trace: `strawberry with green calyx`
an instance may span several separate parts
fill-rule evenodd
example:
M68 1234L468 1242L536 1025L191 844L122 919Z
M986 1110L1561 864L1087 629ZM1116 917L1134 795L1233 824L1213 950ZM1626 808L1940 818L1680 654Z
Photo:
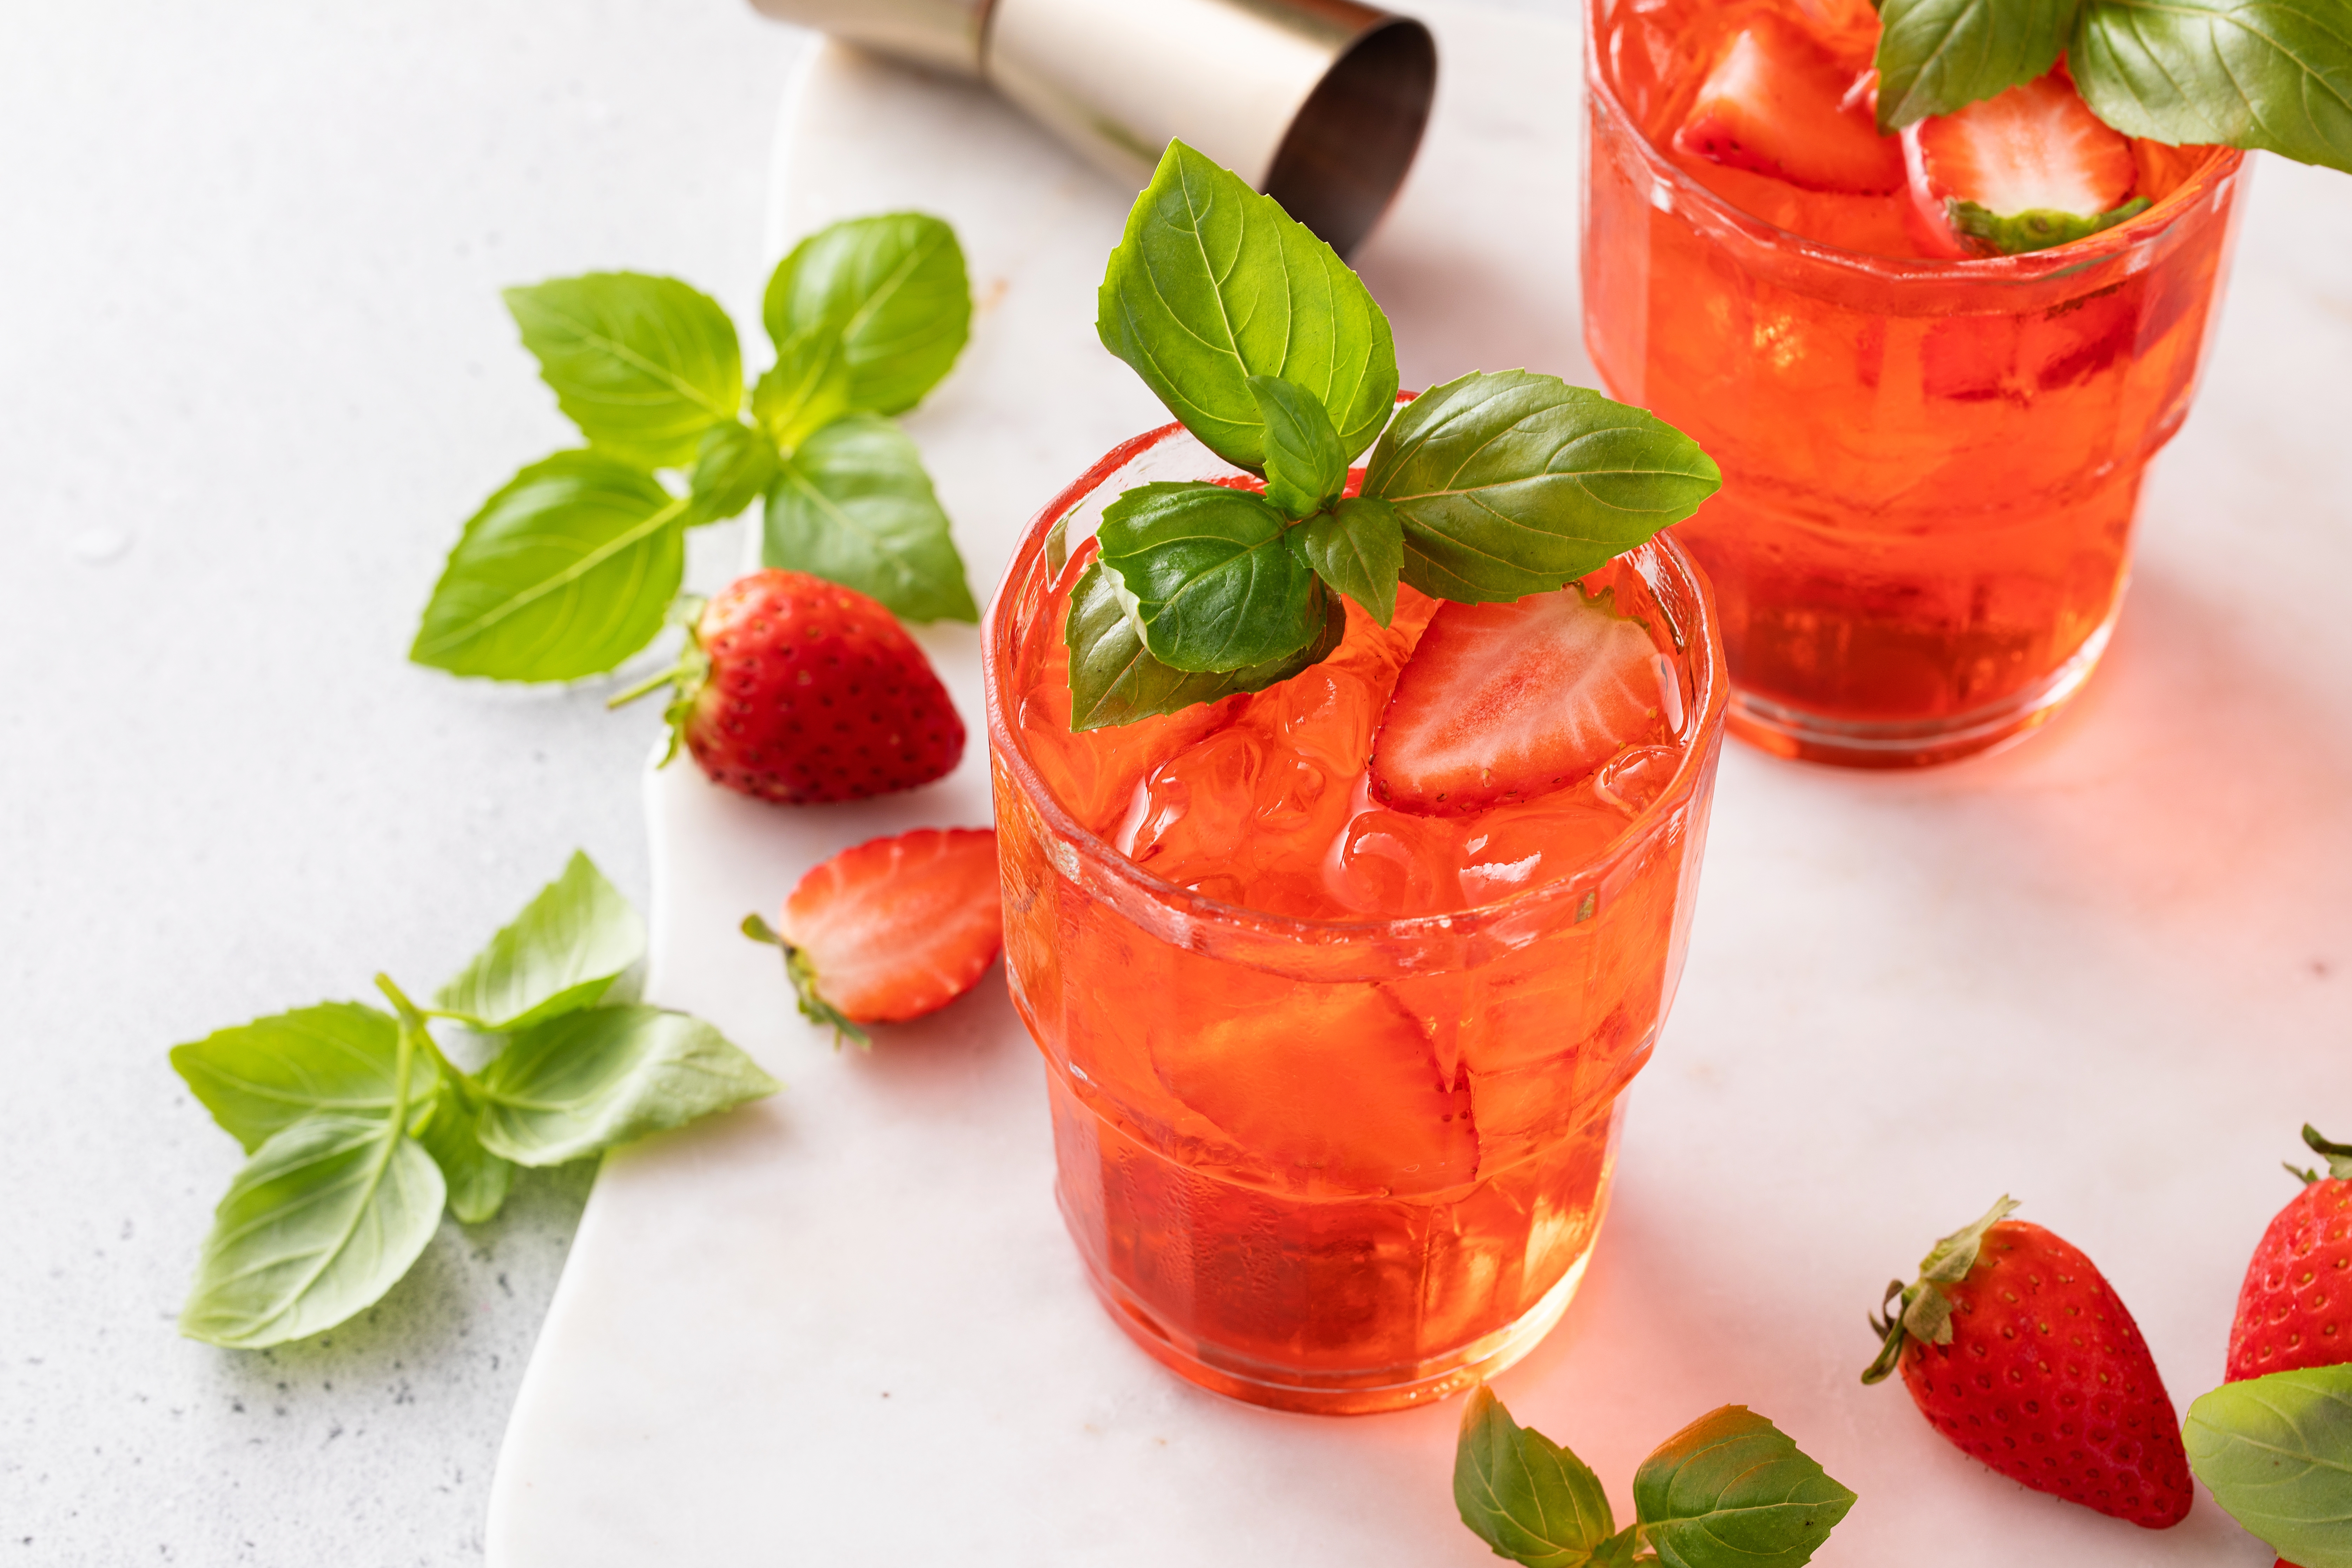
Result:
M2138 174L2128 140L2091 114L2062 68L1947 115L1919 121L1901 132L1912 231L1927 249L1948 256L2011 255L2045 249L2092 235L2134 217L2150 204L2133 194Z
M871 1044L863 1024L904 1022L934 1012L972 988L1003 948L1003 931L994 833L984 829L920 829L854 846L810 870L785 899L773 930L757 913L746 916L740 928L748 937L780 947L803 1016L864 1047Z
M711 780L741 794L792 805L863 799L929 783L953 771L967 738L961 719L922 651L884 606L859 593L804 574L771 568L741 577L706 603L688 606L686 645L677 665L614 697L614 706L668 684L674 694L665 711L672 730L671 757L682 742Z
M1599 1478L1578 1457L1538 1432L1518 1426L1489 1388L1481 1384L1466 1400L1457 1439L1453 1487L1459 1517L1499 1556L1538 1568L1623 1568L1639 1563L1661 1563L1672 1568L1801 1568L1853 1504L1855 1497L1766 1418L1741 1405L1726 1405L1703 1416L1661 1444L1639 1467L1632 1485L1637 1520L1620 1531Z
M2352 1145L2331 1142L2307 1124L2301 1134L2310 1149L2324 1159L2326 1172L2287 1166L2305 1184L2267 1226L2246 1272L2231 1332L2225 1381L2235 1382L2279 1372L2352 1362Z
M457 674L520 681L571 680L612 670L659 632L682 581L687 531L731 517L764 498L761 558L767 565L807 572L866 594L909 621L978 619L948 522L913 443L889 417L913 406L950 369L966 341L971 307L965 264L952 230L937 217L902 212L839 222L803 240L772 274L761 313L779 358L749 386L734 324L715 301L677 279L623 272L553 279L505 293L524 343L586 445L527 466L467 522L424 613L409 658Z
M2224 1384L2191 1403L2183 1432L2193 1470L2226 1512L2279 1553L2279 1568L2352 1568L2352 1145L2332 1142L2306 1123L2303 1142L2325 1162L2323 1168L2285 1167L2304 1184L2267 1226L2246 1271L2230 1337Z
M1916 1282L1891 1281L1881 1314L1871 1321L1883 1346L1862 1380L1874 1384L1899 1368L1915 1402L1937 1430L1971 1457L2020 1483L2147 1528L2168 1528L2187 1516L2194 1493L2174 1411L2144 1340L2119 1298L2084 1253L2043 1227L2007 1218L2017 1205L2004 1195L1982 1218L1938 1241L1923 1260Z

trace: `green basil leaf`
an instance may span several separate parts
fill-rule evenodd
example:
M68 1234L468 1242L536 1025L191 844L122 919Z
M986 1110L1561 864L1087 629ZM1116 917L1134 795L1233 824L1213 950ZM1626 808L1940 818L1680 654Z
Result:
M1223 673L1189 672L1173 668L1152 658L1124 601L1118 576L1097 560L1088 563L1074 591L1064 628L1069 652L1073 731L1117 726L1271 686L1322 661L1339 645L1347 623L1341 602L1315 586L1309 599L1324 616L1320 634L1305 648L1261 665Z
M1178 670L1222 673L1281 658L1311 643L1322 621L1320 607L1309 604L1314 574L1285 542L1284 517L1261 495L1209 483L1153 483L1129 489L1105 510L1097 534L1101 562L1118 574L1134 603L1129 605L1151 656Z
M2221 1386L2191 1403L2182 1432L2191 1468L2224 1510L2281 1557L2304 1568L2352 1568L2352 1364L2280 1373Z
M673 498L646 472L595 451L568 451L526 468L467 522L428 604L410 654L412 661L459 674L531 682L570 679L608 671L640 648L659 630L682 578L685 498Z
M1340 500L1332 510L1316 515L1289 531L1288 540L1325 584L1351 599L1385 628L1392 620L1404 546L1402 526L1393 505L1377 498L1360 496Z
M971 302L964 258L951 227L940 219L919 213L897 213L839 222L801 241L772 276L763 301L763 323L781 351L798 334L823 328L839 333L850 370L849 407L894 414L911 407L950 370L968 336Z
M1481 1384L1467 1399L1459 1432L1454 1474L1454 1497L1462 1521L1501 1557L1543 1568L1580 1568L1595 1561L1596 1551L1616 1535L1612 1511L1598 1477L1573 1454L1533 1430L1518 1426L1489 1388Z
M780 345L778 363L760 377L752 395L753 416L775 446L790 452L816 431L851 411L853 382L844 338L836 328L825 325L793 335Z
M711 426L700 438L691 473L691 506L685 521L692 526L734 518L764 492L775 475L779 458L773 440L738 421Z
M481 1143L493 1152L529 1167L557 1164L775 1092L781 1086L710 1026L688 1016L644 1005L591 1008L561 1016L516 1037L478 1077L486 1103L478 1124Z
M482 1224L494 1216L507 1196L516 1166L510 1162L484 1149L479 1142L476 1114L459 1103L454 1092L446 1089L433 1102L422 1125L412 1134L431 1157L444 1177L449 1211L464 1225Z
M1928 116L1945 114L2044 75L2053 67L2075 22L2078 0L1880 0L1881 34L1876 50L1878 126L1888 134Z
M356 1003L330 1003L258 1019L172 1048L171 1063L219 1125L251 1152L299 1121L321 1111L364 1117L389 1115L397 1097L398 1026L394 1017ZM436 1069L420 1058L412 1064L412 1100L432 1091Z
M623 272L584 275L504 291L506 302L561 406L593 446L631 461L651 466L680 465L693 458L701 432L711 424L738 418L743 392L740 348L732 323L714 300L675 279Z
M194 1289L179 1322L184 1334L216 1344L252 1349L299 1340L332 1327L370 1305L404 1275L431 1238L444 1206L446 1188L439 1168L394 1118L320 1114L292 1123L266 1142L239 1173L216 1210L215 1226L204 1245Z
M1402 410L1371 454L1363 491L1394 505L1405 536L1403 580L1424 594L1465 603L1504 602L1560 588L1687 516L1720 486L1720 471L1694 441L1653 416L1548 375L1517 370L1466 375L1426 393Z
M763 543L763 564L805 572L863 592L907 621L976 621L979 616L945 518L912 441L890 421L870 414L851 414L816 431L784 463L767 497Z
M1768 1420L1741 1405L1726 1405L1695 1422L1660 1446L1640 1467L1633 1485L1641 1531L1665 1568L1798 1568L1811 1558L1856 1499Z
M1192 434L1228 462L1258 471L1265 461L1265 426L1248 384L1252 375L1276 376L1305 389L1322 403L1348 458L1363 450L1381 430L1391 412L1399 379L1389 322L1360 280L1328 246L1236 176L1181 142L1171 140L1151 181L1134 204L1098 292L1097 332L1105 346L1133 368Z
M1251 376L1247 383L1265 425L1265 497L1287 518L1305 518L1323 510L1339 499L1348 478L1349 458L1325 409L1314 395L1276 377Z
M436 994L436 1009L479 1031L503 1033L525 1029L553 1016L593 1005L619 975L645 955L646 931L635 910L582 851L575 850L560 877L545 887Z
M2273 151L2296 161L2352 171L2352 16L2340 0L2084 0L2067 58L2079 92L2098 118L2126 134L2175 144L2218 144Z

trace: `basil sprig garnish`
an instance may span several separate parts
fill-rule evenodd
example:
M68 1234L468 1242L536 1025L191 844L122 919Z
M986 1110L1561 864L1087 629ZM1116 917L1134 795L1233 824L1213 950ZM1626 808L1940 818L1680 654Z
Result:
M913 444L888 416L913 407L951 368L968 336L971 303L965 264L952 230L938 218L907 212L840 222L803 240L772 275L761 311L778 359L747 388L735 327L717 302L677 279L624 272L592 274L507 290L505 300L560 406L588 443L525 468L468 521L423 616L410 658L453 673L527 681L567 680L608 671L645 646L661 627L681 584L686 530L735 516L764 496L763 560L856 588L908 621L975 620L978 613L944 514Z
M626 998L623 981L644 956L646 933L635 912L583 854L575 854L561 877L546 888L423 1009L379 975L391 1012L355 1003L328 1003L253 1021L173 1048L171 1061L197 1098L251 1155L219 1206L181 1323L184 1333L218 1344L255 1349L331 1329L373 1303L404 1274L432 1238L445 1207L464 1224L487 1222L503 1204L516 1167L556 1164L774 1092L779 1085L707 1023ZM457 1068L436 1044L427 1018L446 1019L490 1039L496 1054L475 1073Z
M2299 162L2352 171L2352 15L2339 0L1880 0L1878 116L1882 131L1891 132L1927 116L1946 114L2045 74L2063 53L2078 90L2094 114L2120 132L2170 144L2212 144L2269 150Z
M2196 1399L2188 1409L2182 1433L2191 1468L2226 1512L2285 1561L2313 1568L2352 1568L2352 1365L2339 1364L2279 1373L2223 1385Z
M1345 629L1344 596L1386 626L1402 581L1424 593L1465 602L1507 600L1561 588L1694 511L1720 484L1719 470L1691 440L1648 414L1527 370L1465 375L1396 410L1398 374L1390 323L1361 281L1325 243L1240 179L1181 142L1171 142L1111 256L1098 296L1098 333L1207 447L1265 480L1263 494L1214 483L1151 483L1126 492L1107 508L1066 619L1075 729L1108 727L1264 688L1327 658ZM1360 496L1344 498L1350 465L1371 447Z
M1767 1419L1738 1405L1720 1407L1667 1439L1638 1468L1633 1486L1637 1520L1620 1531L1599 1478L1575 1454L1516 1422L1490 1389L1481 1384L1467 1400L1457 1441L1454 1489L1459 1516L1500 1557L1542 1568L1621 1568L1654 1563L1668 1568L1801 1568L1822 1544L1856 1499Z

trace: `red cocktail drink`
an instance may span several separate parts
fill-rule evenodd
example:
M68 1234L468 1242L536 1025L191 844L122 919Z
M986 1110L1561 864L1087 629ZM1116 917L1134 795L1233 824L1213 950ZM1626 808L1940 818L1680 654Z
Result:
M1115 728L1072 733L1064 620L1104 504L1143 480L1228 479L1237 472L1172 425L1116 450L1040 513L987 616L984 651L1011 991L1048 1063L1062 1205L1094 1284L1122 1327L1153 1355L1201 1384L1262 1404L1307 1411L1369 1412L1442 1395L1511 1363L1556 1321L1580 1279L1605 1203L1622 1089L1651 1052L1681 966L1728 689L1702 581L1680 549L1664 540L1634 549L1584 581L1648 637L1654 692L1646 716L1597 770L1549 793L1450 816L1413 815L1380 805L1367 780L1375 728L1436 604L1406 588L1386 630L1349 604L1346 638L1331 658L1264 690Z
M1935 763L1975 752L2039 724L2080 685L2105 646L2126 576L2133 519L2147 463L2186 416L2229 249L2242 154L2129 142L2131 193L2148 207L2103 232L2036 253L1958 259L1934 254L1906 193L1814 188L1718 161L1723 150L1687 131L1695 100L1743 30L1801 28L1811 48L1865 89L1877 20L1864 0L1733 5L1708 0L1591 0L1588 52L1591 126L1582 265L1588 347L1613 395L1653 410L1698 440L1723 468L1724 489L1676 532L1713 580L1734 688L1729 723L1742 736L1780 753L1874 767ZM1813 185L1885 184L1828 173Z

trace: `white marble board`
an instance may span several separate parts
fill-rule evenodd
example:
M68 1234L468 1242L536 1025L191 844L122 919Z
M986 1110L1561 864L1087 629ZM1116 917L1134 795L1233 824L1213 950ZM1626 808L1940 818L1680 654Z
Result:
M2137 586L2108 662L2074 710L2016 752L1915 777L1851 776L1734 751L1726 758L1687 976L1655 1060L1634 1088L1615 1205L1585 1289L1555 1334L1497 1385L1521 1418L1580 1450L1627 1514L1630 1473L1649 1446L1707 1407L1738 1401L1769 1413L1861 1495L1823 1564L2263 1564L2269 1557L2204 1500L2183 1527L2156 1535L2015 1488L1945 1447L1895 1387L1859 1387L1879 1287L2003 1189L2097 1258L2136 1311L2179 1404L2217 1380L2236 1282L2254 1237L2290 1189L2278 1166L2305 1117L2352 1129L2352 467L2341 432L2352 346L2352 180L2265 161L2201 405L2150 487ZM793 1015L772 955L733 931L820 858L873 834L989 816L979 735L943 784L865 805L791 812L723 795L684 765L646 776L655 883L651 996L713 1019L790 1085L774 1100L617 1153L602 1173L519 1399L495 1484L488 1542L492 1568L639 1564L1473 1564L1493 1559L1455 1521L1448 1491L1454 1407L1343 1421L1258 1412L1190 1388L1132 1349L1095 1304L1055 1213L1041 1065L997 984L861 1053L837 1052ZM911 421L980 587L992 585L1032 510L1107 447L1165 415L1092 337L1093 289L1129 198L983 95L825 47L790 87L775 159L770 252L835 216L916 205L957 224L981 304L963 363ZM1574 268L1581 106L1575 32L1559 21L1453 5L1430 7L1445 62L1437 116L1407 190L1358 261L1393 318L1407 385L1522 363L1585 382ZM968 721L982 720L975 632L923 634Z

